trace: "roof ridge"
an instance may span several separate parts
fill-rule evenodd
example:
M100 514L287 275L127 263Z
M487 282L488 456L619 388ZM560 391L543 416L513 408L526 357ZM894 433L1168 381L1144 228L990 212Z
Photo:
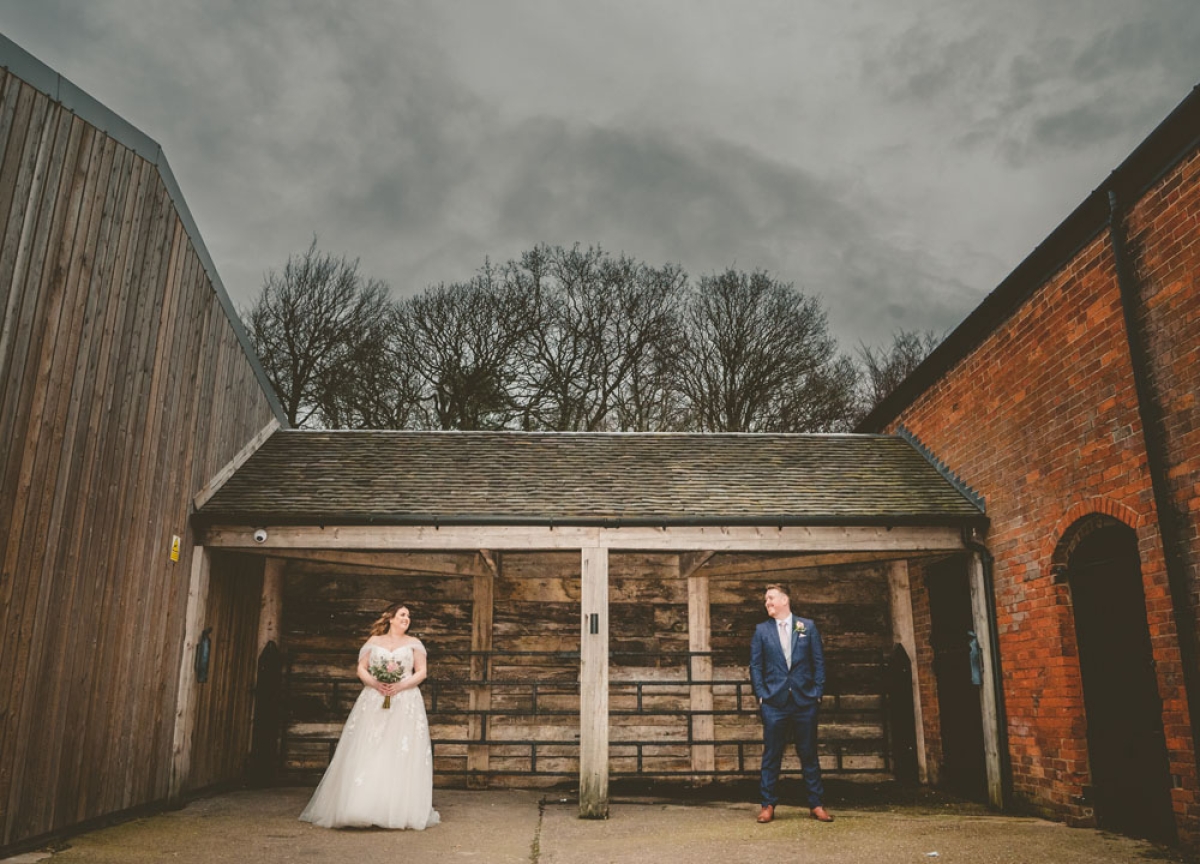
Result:
M986 498L967 483L943 461L936 456L918 437L900 423L897 427L897 434L906 441L916 450L946 479L966 498L979 509L982 513L986 514Z

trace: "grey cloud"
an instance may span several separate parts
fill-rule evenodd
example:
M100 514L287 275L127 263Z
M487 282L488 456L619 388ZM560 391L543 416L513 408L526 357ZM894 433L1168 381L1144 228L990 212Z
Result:
M825 300L843 343L855 343L859 333L880 340L897 326L949 326L969 308L972 295L919 252L897 248L884 239L874 213L846 203L842 190L804 171L771 162L742 147L711 138L678 139L659 130L573 127L558 121L544 120L525 124L494 146L507 164L507 178L495 201L495 221L514 250L542 241L556 244L597 243L653 263L677 262L696 275L734 266L744 269L762 268ZM880 307L910 310L880 315Z
M1028 146L1035 149L1054 148L1070 149L1082 143L1105 138L1118 133L1127 125L1117 112L1105 110L1102 104L1092 103L1072 107L1063 111L1036 118L1033 122Z
M954 141L960 148L993 150L1015 168L1086 147L1105 147L1113 141L1133 143L1168 112L1200 75L1195 46L1200 44L1200 19L1192 0L1165 0L1136 8L1124 3L1058 2L1050 4L1006 4L1002 12L980 17L965 33L951 28L932 15L924 15L903 31L884 41L879 52L864 61L864 76L881 84L888 96L938 113L952 112L958 120ZM1028 37L1017 41L999 38L1006 25L1028 30ZM1073 16L1077 25L1066 29L1058 25Z
M393 0L344 3L212 0L163 4L154 0L0 0L4 32L162 143L226 285L239 303L256 293L263 274L319 235L323 249L361 258L363 271L406 294L436 282L465 279L487 258L505 260L540 242L598 244L654 263L677 262L696 275L730 266L764 269L824 298L841 342L883 341L894 327L945 329L960 319L1072 204L1062 167L1098 178L1194 84L1199 23L1189 0L1129 4L1124 0L1013 0L1002 7L962 0L883 0L808 10L751 4L744 15L717 5L684 17L563 8L540 14L535 4L506 7ZM793 51L800 28L838 34L829 51ZM619 76L605 62L613 45L622 45ZM679 99L653 92L654 82L670 82ZM844 75L848 63L861 64L861 79ZM806 122L773 122L799 111ZM632 27L653 36L630 41Z
M1200 15L1194 0L1160 0L1145 7L1145 15L1132 20L1116 20L1113 26L1105 28L1080 49L1074 60L1074 70L1080 80L1114 77L1155 67L1171 77L1181 76L1194 82L1200 70L1196 48L1200 40Z
M867 78L878 83L884 93L890 98L916 102L944 102L948 107L976 101L993 79L996 66L1000 63L999 46L982 30L966 36L949 36L941 34L932 20L922 17L898 36L879 54L869 53L864 57L864 69Z

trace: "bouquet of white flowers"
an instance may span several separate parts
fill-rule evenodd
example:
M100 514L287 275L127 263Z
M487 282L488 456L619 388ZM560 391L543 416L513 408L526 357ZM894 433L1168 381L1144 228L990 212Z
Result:
M394 683L402 680L406 672L402 663L393 660L375 662L368 667L368 671L374 678L382 683ZM391 703L391 696L384 696L383 709L390 709Z

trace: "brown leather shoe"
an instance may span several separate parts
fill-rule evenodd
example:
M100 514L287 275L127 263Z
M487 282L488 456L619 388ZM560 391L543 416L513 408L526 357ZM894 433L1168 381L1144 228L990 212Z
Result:
M827 823L834 821L834 817L826 811L823 806L818 806L810 809L813 818L820 822Z
M773 820L775 807L772 805L763 805L757 818L757 822L760 824L765 824L769 823Z

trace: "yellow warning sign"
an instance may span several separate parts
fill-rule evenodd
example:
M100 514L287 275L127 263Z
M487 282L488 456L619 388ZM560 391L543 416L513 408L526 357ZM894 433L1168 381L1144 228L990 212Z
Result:
M181 537L177 535L172 535L172 538L170 554L170 561L174 562L178 562L180 558Z

